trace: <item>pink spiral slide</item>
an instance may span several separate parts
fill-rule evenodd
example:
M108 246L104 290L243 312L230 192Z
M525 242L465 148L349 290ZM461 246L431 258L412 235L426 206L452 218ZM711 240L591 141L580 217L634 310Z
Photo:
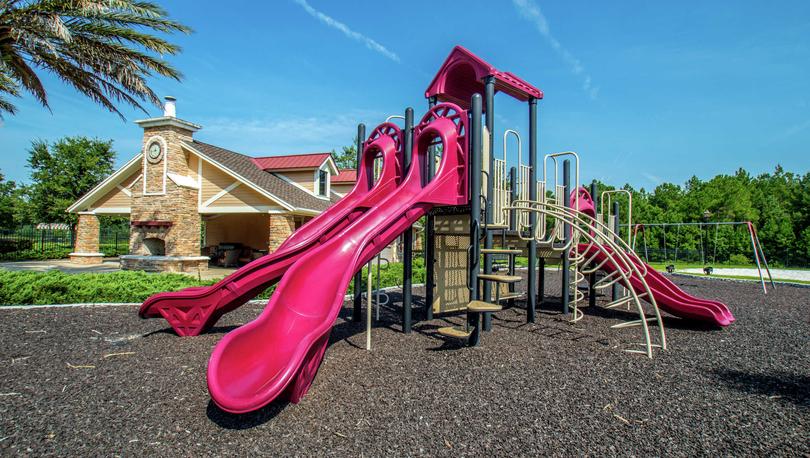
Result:
M257 319L227 334L214 349L207 368L208 385L213 401L223 410L233 413L254 411L280 397L297 403L307 391L319 367L328 344L330 332L342 306L344 294L355 272L435 205L462 205L468 201L467 169L467 112L452 104L444 103L433 107L414 130L413 162L402 183L396 190L377 202L344 229L341 234L303 254L283 277L265 309ZM437 138L443 146L441 162L434 177L429 179L423 175L429 158L428 149ZM370 162L364 161L362 174L370 174ZM366 150L377 148L373 143L366 146ZM374 156L366 151L365 158Z
M374 146L364 148L363 163L373 163L374 159L381 155L384 163L380 176L375 183L373 175L358 172L358 179L353 189L340 200L296 231L273 253L251 262L210 287L194 287L175 292L159 293L148 298L142 305L138 313L141 318L164 317L179 336L195 336L208 329L223 315L237 308L263 291L277 281L296 260L314 248L325 244L363 215L374 203L393 192L402 176L400 157L402 148L402 133L399 127L391 123L383 123L372 132L365 144Z

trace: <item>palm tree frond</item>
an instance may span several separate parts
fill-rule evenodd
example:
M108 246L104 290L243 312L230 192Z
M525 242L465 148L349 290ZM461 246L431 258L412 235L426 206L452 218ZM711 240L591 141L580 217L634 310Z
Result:
M34 69L41 68L53 73L63 81L108 110L124 118L116 104L124 104L145 112L143 102L160 106L160 100L148 84L147 78L158 75L178 80L182 79L182 74L160 57L180 53L180 47L155 34L192 33L189 27L168 18L168 13L157 4L147 1L117 0L0 0L0 94L18 95L19 87L34 95L43 106L48 107L47 93ZM0 99L0 112L14 113L14 106L5 99Z

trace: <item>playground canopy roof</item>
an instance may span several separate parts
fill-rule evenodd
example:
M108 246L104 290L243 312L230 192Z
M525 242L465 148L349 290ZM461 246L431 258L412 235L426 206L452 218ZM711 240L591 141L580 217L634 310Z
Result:
M542 99L543 92L512 73L500 71L462 46L455 46L428 87L425 94L427 98L436 96L439 101L445 101L454 103L465 109L469 108L470 99L474 93L484 93L484 79L489 76L495 76L495 92L503 92L521 101L527 101L531 98Z

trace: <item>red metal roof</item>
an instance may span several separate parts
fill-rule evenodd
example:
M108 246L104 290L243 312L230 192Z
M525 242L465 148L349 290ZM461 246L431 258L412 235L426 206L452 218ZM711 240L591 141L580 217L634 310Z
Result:
M321 166L332 154L331 153L317 153L277 156L261 157L251 159L254 164L260 169L269 171L278 170L284 170L306 168L316 168Z
M503 92L521 101L526 101L533 97L539 99L543 97L542 91L512 73L500 71L468 50L460 46L455 46L424 93L427 98L435 96L441 101L454 102L463 108L469 108L470 99L474 93L484 94L484 79L489 76L495 76L495 91Z
M331 183L344 183L348 182L352 183L356 182L357 178L357 174L356 169L341 169L338 174L331 177Z

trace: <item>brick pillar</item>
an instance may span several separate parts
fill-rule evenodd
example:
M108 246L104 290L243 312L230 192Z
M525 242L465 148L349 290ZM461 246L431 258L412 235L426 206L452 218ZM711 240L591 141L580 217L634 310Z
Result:
M269 218L269 232L268 249L270 253L274 252L294 231L295 226L293 217L290 215L282 215L272 214Z
M95 214L88 212L79 212L76 234L75 252L68 254L72 263L81 264L100 264L102 261L103 253L99 252L99 246L100 226L98 218Z

